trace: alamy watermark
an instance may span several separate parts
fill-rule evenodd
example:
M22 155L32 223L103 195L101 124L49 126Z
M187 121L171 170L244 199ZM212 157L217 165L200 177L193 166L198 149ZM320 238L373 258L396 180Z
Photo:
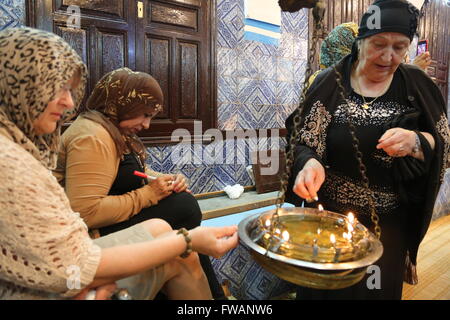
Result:
M381 288L381 270L379 266L375 265L370 265L367 269L366 273L371 274L367 279L366 281L366 285L369 290L373 290L375 289L380 290Z
M228 164L226 165L241 164L243 165L261 163L261 175L272 175L278 173L280 163L279 152L272 152L280 149L280 138L278 129L271 129L269 134L269 129L238 129L227 131L224 138L221 130L215 129L208 129L203 134L201 121L194 121L194 136L186 129L177 129L171 133L171 142L180 142L172 148L171 155L171 159L174 164L179 167L186 165L207 165ZM203 141L214 141L204 146Z
M70 265L66 270L66 275L67 273L68 277L66 281L67 288L70 290L77 290L81 289L81 270L79 266L74 265Z
M71 5L69 6L68 6L66 11L69 16L66 21L68 29L69 28L75 28L80 29L81 27L81 10L79 6L75 5Z
M381 29L381 10L379 6L375 5L370 5L367 12L371 14L369 18L367 20L367 28L370 30L377 29Z

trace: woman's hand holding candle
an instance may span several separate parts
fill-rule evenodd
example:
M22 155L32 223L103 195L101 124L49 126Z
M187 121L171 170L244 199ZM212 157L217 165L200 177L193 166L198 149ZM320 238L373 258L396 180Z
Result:
M321 163L315 159L311 158L313 159L308 160L301 171L297 175L293 189L296 194L309 202L313 200L318 201L317 192L320 188L325 179L325 170Z

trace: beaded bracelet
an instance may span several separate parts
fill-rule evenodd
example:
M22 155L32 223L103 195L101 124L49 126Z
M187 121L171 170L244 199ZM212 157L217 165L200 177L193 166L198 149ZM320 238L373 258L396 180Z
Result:
M190 238L189 233L186 228L182 228L178 230L177 235L180 234L182 234L183 235L186 242L186 248L185 252L180 255L181 258L187 258L190 254L192 251L192 245L191 240L192 242L191 236Z

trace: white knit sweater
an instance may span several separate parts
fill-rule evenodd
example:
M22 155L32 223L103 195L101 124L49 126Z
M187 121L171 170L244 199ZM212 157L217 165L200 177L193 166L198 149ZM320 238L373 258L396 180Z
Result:
M101 251L88 236L87 227L78 214L73 212L64 191L50 172L36 160L33 156L18 145L0 134L0 294L0 299L44 299L72 297L92 281L100 261Z

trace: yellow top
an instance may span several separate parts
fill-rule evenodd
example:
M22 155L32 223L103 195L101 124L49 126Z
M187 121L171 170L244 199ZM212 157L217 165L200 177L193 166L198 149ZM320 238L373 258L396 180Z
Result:
M59 183L64 187L73 210L78 212L90 229L103 227L127 220L145 208L158 203L156 195L150 184L122 195L108 195L111 187L117 176L120 159L117 155L115 143L106 129L100 124L79 116L62 135L57 167L53 172ZM159 177L163 174L146 169L147 174Z

